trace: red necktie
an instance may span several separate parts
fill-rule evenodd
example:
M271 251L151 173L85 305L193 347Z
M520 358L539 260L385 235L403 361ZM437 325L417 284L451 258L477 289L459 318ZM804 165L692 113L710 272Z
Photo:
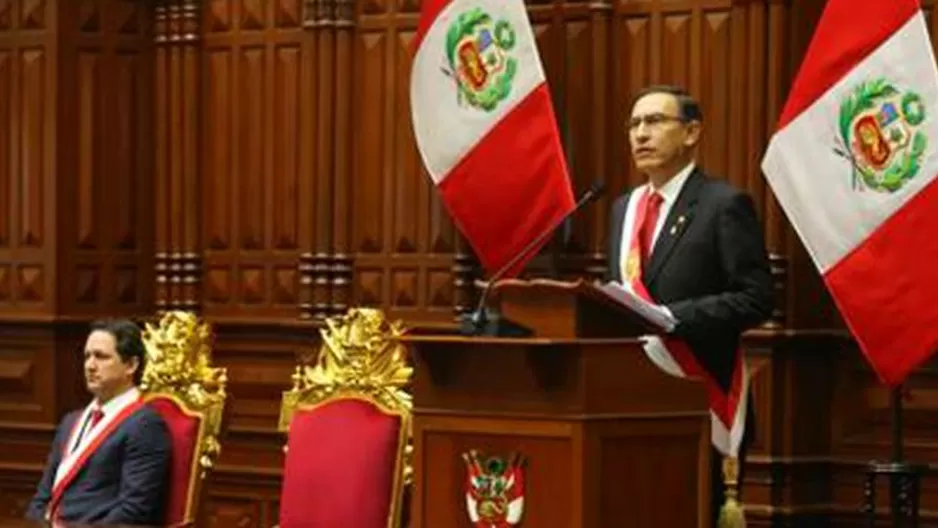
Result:
M93 429L100 421L104 417L104 413L100 408L96 408L91 412L88 429L89 431Z
M648 197L646 210L640 232L640 238L642 259L643 266L650 258L655 229L658 219L661 206L663 202L662 196L656 192L652 192Z

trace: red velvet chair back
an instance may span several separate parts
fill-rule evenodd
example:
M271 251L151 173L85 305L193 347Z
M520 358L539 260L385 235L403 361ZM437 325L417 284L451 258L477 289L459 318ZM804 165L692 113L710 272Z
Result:
M406 443L407 417L399 413L389 412L364 399L339 397L313 408L296 410L290 425L280 507L280 528L327 528L332 527L385 528L395 525L400 506L399 489L403 471L399 449Z
M143 336L148 355L141 388L145 402L158 412L165 421L170 433L173 447L165 519L169 526L193 526L198 524L198 511L204 482L220 451L220 439L225 423L226 387L227 379L225 369L211 367L211 329L193 314L186 312L169 312L162 315L158 325L146 325Z
M198 447L202 428L202 420L199 415L187 412L180 402L167 395L157 394L149 397L147 403L159 413L167 424L172 442L172 460L169 480L170 486L165 519L167 524L175 526L186 523L192 516L191 509L196 505L193 496L197 488L199 471L198 460L194 455Z
M280 418L280 430L288 434L280 509L280 528L394 528L399 526L403 492L410 474L406 457L411 431L411 400L406 391L412 372L406 361L407 352L398 339L402 332L399 325L389 323L378 310L352 308L345 316L326 319L327 328L321 331L323 343L315 366L297 366L293 388L284 392Z

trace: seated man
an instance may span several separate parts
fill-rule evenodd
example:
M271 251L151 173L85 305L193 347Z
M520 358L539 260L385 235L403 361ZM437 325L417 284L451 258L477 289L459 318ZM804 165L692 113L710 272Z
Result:
M146 356L140 328L128 319L94 322L84 350L84 371L87 389L95 398L86 408L69 413L58 426L44 473L27 510L27 517L36 520L59 520L106 524L157 525L163 523L166 489L171 453L171 440L165 423L155 411L143 405L137 386L142 378Z

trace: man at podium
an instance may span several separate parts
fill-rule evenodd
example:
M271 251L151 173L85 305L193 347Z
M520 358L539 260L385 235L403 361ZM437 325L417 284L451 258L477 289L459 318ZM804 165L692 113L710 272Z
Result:
M680 87L652 86L641 91L633 100L627 128L633 162L648 181L624 194L613 203L608 245L608 277L648 296L650 301L665 307L678 321L672 334L686 343L697 362L726 391L730 387L741 333L768 319L773 306L773 286L760 222L750 197L723 180L710 177L695 162L704 122L699 104ZM724 491L721 467L722 455L714 450L711 466L711 516L715 525ZM746 448L751 442L752 408L749 404L739 458L742 470Z

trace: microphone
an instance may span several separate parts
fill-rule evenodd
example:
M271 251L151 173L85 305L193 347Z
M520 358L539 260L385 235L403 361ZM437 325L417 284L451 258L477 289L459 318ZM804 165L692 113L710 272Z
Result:
M547 229L533 239L506 263L492 275L482 291L475 310L470 314L468 318L464 318L463 333L468 333L472 335L479 335L490 320L485 306L486 302L493 285L506 273L515 267L520 260L530 253L533 248L538 246L548 237L555 232L557 228L565 222L583 207L601 197L605 191L605 183L601 180L593 183L588 190L584 192L571 211L564 215Z

